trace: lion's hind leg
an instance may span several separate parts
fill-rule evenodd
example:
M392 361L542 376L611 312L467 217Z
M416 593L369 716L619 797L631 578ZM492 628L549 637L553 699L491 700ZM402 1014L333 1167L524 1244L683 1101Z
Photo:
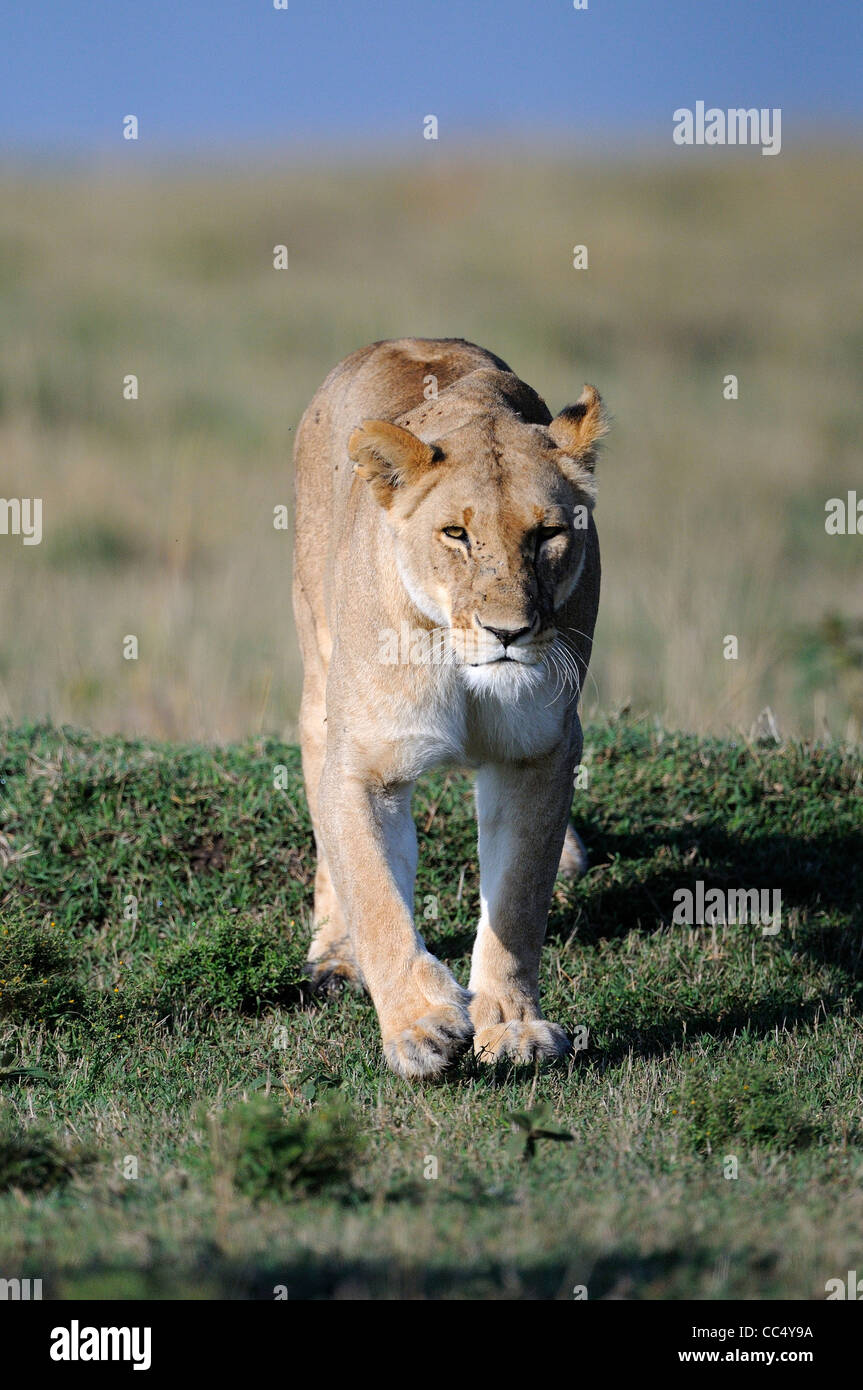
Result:
M313 933L306 960L307 976L314 992L331 993L344 984L362 988L362 977L356 962L346 921L334 887L322 844L319 819L319 791L326 750L326 690L327 666L310 607L301 583L295 585L295 608L303 653L304 679L299 721L299 729L305 787L315 838L317 857L314 892Z
M314 917L314 931L307 958L307 974L314 993L331 993L344 985L359 989L363 987L362 975L356 962L347 927L332 882L326 859L319 848L315 882Z

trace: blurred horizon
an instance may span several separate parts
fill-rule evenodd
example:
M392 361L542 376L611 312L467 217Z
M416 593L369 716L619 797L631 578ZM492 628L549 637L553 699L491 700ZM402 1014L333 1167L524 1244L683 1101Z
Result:
M290 446L301 412L328 371L349 352L379 338L461 335L497 352L557 410L595 380L615 421L598 477L603 593L586 713L632 709L697 732L746 731L768 703L784 732L860 740L863 718L863 538L824 534L824 502L862 484L860 441L863 430L863 86L858 79L863 13L844 4L731 0L719 7L569 1L408 4L253 0L132 0L120 7L84 0L6 14L0 72L0 452L4 497L44 497L44 541L32 547L0 533L0 719L50 718L106 731L222 741L264 730L293 735L301 679L290 605L290 533L273 530L273 507L291 502ZM673 112L698 103L782 111L782 151L673 143ZM121 642L138 634L141 658L125 661ZM723 659L726 634L740 638L739 660ZM273 248L289 247L289 270L274 270ZM122 138L125 116L139 118L139 140ZM574 246L589 247L589 269L573 268ZM139 377L139 399L122 397L128 373ZM737 400L722 395L728 373L740 380ZM422 135L429 114L439 119L438 140Z
M860 484L863 166L857 157L823 151L806 158L620 166L520 165L458 162L261 173L87 177L6 180L0 213L0 440L4 496L44 497L44 539L37 547L0 537L0 718L49 718L106 731L222 741L263 730L294 734L300 674L290 603L290 534L273 529L273 508L291 502L290 450L298 418L324 376L345 354L375 339L411 334L466 337L496 351L557 410L592 379L603 392L614 423L599 470L598 522L603 553L603 592L586 714L625 706L700 732L746 731L769 703L783 732L859 740L863 711L863 591L859 537L825 535L824 502ZM590 270L572 269L574 241L590 246ZM273 271L273 245L289 244L289 270ZM140 637L140 659L123 660L123 637ZM723 398L726 373L739 376L739 400ZM139 399L122 398L127 373L139 376ZM739 660L722 658L727 633L739 638Z

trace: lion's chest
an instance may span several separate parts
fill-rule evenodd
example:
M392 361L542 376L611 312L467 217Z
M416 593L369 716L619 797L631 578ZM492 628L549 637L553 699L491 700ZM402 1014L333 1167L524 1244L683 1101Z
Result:
M362 766L372 766L382 781L412 781L430 768L441 765L478 767L484 764L514 762L540 758L568 745L575 715L574 706L551 681L524 692L473 688L457 673L450 670L440 679L430 683L419 699L415 689L409 699L391 694L373 703L371 714L353 723L353 738L361 753Z
M478 696L468 693L465 723L465 761L471 765L495 762L518 761L546 756L565 740L571 720L565 702L550 703L544 693L534 692L530 698L513 699L488 695Z

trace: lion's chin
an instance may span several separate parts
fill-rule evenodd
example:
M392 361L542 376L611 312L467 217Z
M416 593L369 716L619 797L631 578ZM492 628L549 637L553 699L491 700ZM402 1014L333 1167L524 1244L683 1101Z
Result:
M473 692L505 699L518 697L543 684L545 676L545 664L541 661L519 661L508 659L478 664L465 664L460 667L466 686Z

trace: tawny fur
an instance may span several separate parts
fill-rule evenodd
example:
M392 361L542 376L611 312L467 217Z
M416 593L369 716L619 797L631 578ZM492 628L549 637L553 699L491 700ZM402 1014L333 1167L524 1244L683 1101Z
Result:
M483 1060L528 1062L563 1055L570 1046L563 1030L541 1016L538 987L539 960L555 873L583 871L583 849L567 822L582 736L577 710L590 656L599 596L599 547L593 516L596 444L604 429L601 400L593 387L553 420L542 399L493 354L462 340L407 339L374 344L348 357L331 372L303 416L296 439L296 525L294 605L304 663L301 727L303 769L318 851L310 967L313 979L365 984L377 1009L387 1063L402 1076L422 1077L440 1074L470 1042ZM468 991L427 950L413 923L417 842L409 805L413 783L426 769L445 763L477 769L481 913ZM420 660L387 659L385 643L404 631L417 636Z

